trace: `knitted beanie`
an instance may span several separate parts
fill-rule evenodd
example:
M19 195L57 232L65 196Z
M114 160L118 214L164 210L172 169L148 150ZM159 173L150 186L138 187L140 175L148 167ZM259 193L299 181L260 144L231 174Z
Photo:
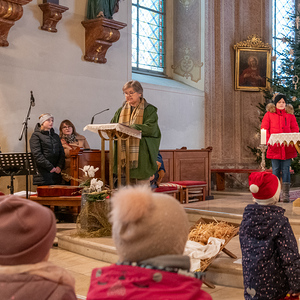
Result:
M39 117L39 122L41 126L46 120L47 120L51 118L53 118L53 117L50 113L46 113L44 114Z
M276 204L279 200L280 193L281 189L279 179L273 174L266 172L252 172L249 177L249 188L252 193L255 202L261 205L269 205Z
M48 208L29 200L13 195L0 196L0 265L9 265L32 264L40 262L46 257L53 243L56 233L56 219L52 211Z
M183 254L189 231L189 225L187 216L184 209L176 199L166 194L151 192L150 188L146 186L137 186L133 187L127 187L120 190L113 195L112 200L112 209L110 219L112 224L113 238L119 257L120 261L136 262L162 255L173 254Z
M285 95L281 94L277 94L274 99L274 103L275 107L277 103L278 102L283 98L286 104L287 104L287 99Z

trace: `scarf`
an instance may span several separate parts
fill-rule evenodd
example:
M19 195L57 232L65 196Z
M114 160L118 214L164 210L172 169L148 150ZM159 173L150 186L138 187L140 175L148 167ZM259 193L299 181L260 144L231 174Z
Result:
M119 119L119 123L129 126L133 124L143 124L143 117L146 100L142 99L140 103L137 107L133 108L132 113L130 104L126 102L121 111ZM139 149L140 139L131 137L129 139L129 155L130 169L138 168L138 163ZM121 146L121 164L123 168L125 166L126 158L126 141L122 139Z
M69 144L76 142L77 142L76 136L73 132L71 135L63 135L62 138Z

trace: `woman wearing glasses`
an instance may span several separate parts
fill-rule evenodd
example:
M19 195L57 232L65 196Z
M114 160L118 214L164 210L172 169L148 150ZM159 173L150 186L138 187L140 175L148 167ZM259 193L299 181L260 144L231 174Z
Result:
M143 97L143 89L139 81L130 81L124 84L122 89L125 96L125 100L122 106L117 111L110 123L121 123L130 127L141 131L142 135L142 139L130 138L130 180L132 184L150 184L149 178L156 172L157 168L156 162L161 138L161 133L158 124L157 108L146 101ZM123 163L122 167L124 167L125 161L125 147L122 147L122 156L121 158ZM117 173L117 157L115 156L114 172Z
M65 157L65 166L63 171L61 172L70 175L70 161L71 163L70 154L70 150L78 148L88 149L90 148L88 143L85 137L77 133L74 125L71 121L66 119L61 122L59 130L60 130L60 136L61 142L64 149ZM64 178L65 183L69 183L71 179L67 176L63 176L63 180Z

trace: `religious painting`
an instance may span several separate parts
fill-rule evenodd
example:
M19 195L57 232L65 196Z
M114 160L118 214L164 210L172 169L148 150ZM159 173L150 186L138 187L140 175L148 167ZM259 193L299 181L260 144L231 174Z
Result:
M244 42L241 42L234 46L235 52L235 90L254 91L259 91L270 88L270 83L268 79L271 75L271 46L268 44L264 44L256 35L248 36L248 40Z

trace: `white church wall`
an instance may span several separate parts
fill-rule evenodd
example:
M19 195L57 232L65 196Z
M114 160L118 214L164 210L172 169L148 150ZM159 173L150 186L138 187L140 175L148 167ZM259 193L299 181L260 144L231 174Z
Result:
M205 147L205 138L204 134L205 118L205 111L204 92L173 80L142 75L134 74L131 76L142 83L144 91L144 96L146 100L158 108L159 124L162 134L160 149L175 149L183 147L187 147L189 149L199 149Z
M122 87L125 82L131 79L131 19L131 1L120 1L120 11L114 15L114 19L128 24L126 28L120 30L120 39L109 48L106 55L107 64L99 64L83 61L85 42L85 32L81 22L85 18L87 0L60 0L60 4L69 8L63 15L57 26L58 33L52 33L41 30L42 20L42 12L38 6L43 0L34 0L23 7L23 16L10 30L8 36L9 47L0 47L0 144L2 152L25 152L25 139L19 140L23 122L27 114L30 102L30 91L33 91L36 104L32 109L28 126L28 138L30 137L41 113L49 112L54 115L54 128L57 133L60 123L63 119L70 119L75 125L79 133L86 136L92 149L100 149L100 138L95 134L87 131L83 132L83 127L90 123L92 115L104 109L109 108L107 112L95 117L95 123L106 123L110 121L114 113L123 101ZM170 149L185 146L189 148L204 148L204 95L197 90L169 80L167 84L158 84L144 80L145 97L151 103L158 107L160 125L162 133L161 149ZM24 190L24 176L16 176L15 185L15 191ZM0 190L8 193L6 186L9 181L9 177L0 177Z

